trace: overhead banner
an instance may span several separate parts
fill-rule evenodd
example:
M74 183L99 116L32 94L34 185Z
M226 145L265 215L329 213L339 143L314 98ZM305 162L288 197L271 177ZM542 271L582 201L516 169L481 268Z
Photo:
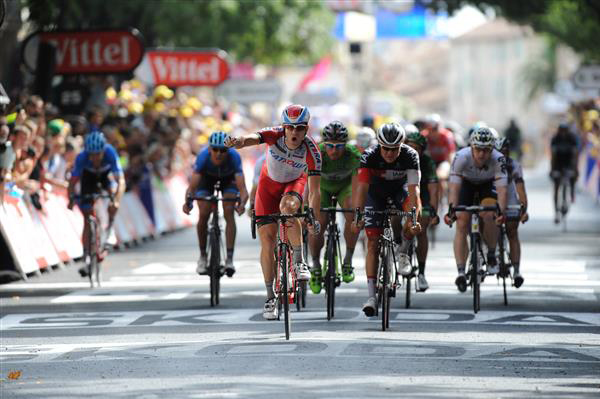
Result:
M143 61L134 74L144 82L156 85L166 85L170 87L187 86L217 86L229 77L229 66L226 59L226 54L223 50L206 51L162 50L147 51Z
M23 61L29 69L34 70L37 63L38 47L41 42L50 43L55 47L55 58L56 62L55 69L55 74L89 74L124 73L135 69L142 59L144 54L144 46L138 30L112 30L110 31L78 31L36 32L29 36L24 42L22 54Z

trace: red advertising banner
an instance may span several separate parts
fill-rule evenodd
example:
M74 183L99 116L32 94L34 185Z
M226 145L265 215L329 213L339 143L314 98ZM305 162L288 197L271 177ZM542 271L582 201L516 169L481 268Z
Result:
M152 79L155 85L166 85L171 87L184 86L217 86L229 77L229 67L223 51L181 51L153 50L146 53L152 75Z
M31 68L35 68L35 62L30 61L37 55L36 41L49 43L53 44L56 50L56 74L87 74L120 73L131 71L141 62L144 54L144 46L138 32L134 30L120 30L118 31L87 31L43 32L35 33L26 40L23 53L25 63Z

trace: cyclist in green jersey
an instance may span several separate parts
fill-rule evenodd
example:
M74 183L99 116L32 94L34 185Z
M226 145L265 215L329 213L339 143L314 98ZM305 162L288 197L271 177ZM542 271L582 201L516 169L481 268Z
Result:
M339 121L333 121L323 128L322 134L323 142L319 145L323 160L321 172L321 207L331 207L331 197L336 195L338 204L343 208L350 209L352 188L356 183L358 168L360 164L360 153L355 146L348 144L348 132L345 126ZM346 244L346 251L342 266L342 278L344 282L348 283L354 280L354 273L352 265L352 259L358 235L350 230L353 218L353 213L345 213L344 237ZM320 254L324 244L324 228L320 233L309 238L309 243L313 260L313 266L311 270L311 278L309 284L313 293L318 294L321 290L322 269L320 259ZM328 217L326 213L321 213L320 226L326 226Z
M419 163L421 171L420 196L423 210L419 222L422 227L421 233L417 235L417 246L416 253L419 269L417 279L417 290L423 292L430 288L425 277L425 267L428 250L428 244L427 227L430 225L437 225L440 220L437 214L436 204L438 204L440 192L440 184L436 172L436 165L432 158L424 152L427 146L427 140L424 136L420 134L416 126L410 124L405 126L405 130L407 134L406 144L410 146L418 152L419 156Z

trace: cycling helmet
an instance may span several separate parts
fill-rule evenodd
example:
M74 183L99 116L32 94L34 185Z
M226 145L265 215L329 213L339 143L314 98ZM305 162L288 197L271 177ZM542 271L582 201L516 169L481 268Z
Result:
M490 131L491 131L494 138L496 140L500 138L500 135L496 129L492 127L489 127Z
M398 146L403 143L405 138L406 134L403 127L399 124L394 122L395 123L387 123L380 126L377 132L377 139L380 144L384 146Z
M224 142L228 135L227 133L220 131L215 131L217 132L213 132L209 138L209 144L211 147L218 148L225 148Z
M473 133L470 138L470 142L471 146L493 148L495 140L493 133L489 127L481 127L476 129Z
M322 137L324 141L342 141L344 142L348 140L348 133L347 129L341 122L337 121L332 121L322 129Z
M414 133L419 133L419 130L414 124L408 123L403 126L407 137L411 134Z
M468 131L468 135L467 138L470 138L473 132L477 129L481 127L487 127L487 124L483 121L478 121L470 127Z
M417 132L408 133L406 137L406 142L412 142L416 144L421 147L422 150L425 150L427 146L427 139L421 134L417 131Z
M362 148L366 148L370 146L375 138L376 136L374 131L371 127L363 126L359 131L356 136L356 145Z
M85 137L84 146L84 150L89 153L99 153L104 151L106 144L106 140L103 133L100 131L96 130L91 132Z
M308 125L310 118L310 114L308 108L304 106L296 104L293 104L288 106L283 110L282 115L282 125Z
M510 143L508 139L506 138L497 138L495 142L495 146L496 150L501 151L504 149L509 147L510 145Z
M425 122L432 127L435 127L440 125L441 123L441 118L439 114L433 113L428 115L425 118Z

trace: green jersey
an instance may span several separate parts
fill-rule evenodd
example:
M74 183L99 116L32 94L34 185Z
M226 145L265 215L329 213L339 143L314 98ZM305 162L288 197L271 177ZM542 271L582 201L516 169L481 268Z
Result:
M436 172L436 166L434 161L429 155L422 153L419 158L419 163L421 172L420 189L420 194L421 200L423 205L429 205L430 199L428 188L428 184L434 183L438 183L438 178Z
M356 175L360 164L360 159L361 155L357 148L353 145L347 144L343 156L339 159L334 161L329 158L325 149L324 142L319 145L323 161L321 171L321 188L330 192L337 192L351 184L352 180L352 176Z

